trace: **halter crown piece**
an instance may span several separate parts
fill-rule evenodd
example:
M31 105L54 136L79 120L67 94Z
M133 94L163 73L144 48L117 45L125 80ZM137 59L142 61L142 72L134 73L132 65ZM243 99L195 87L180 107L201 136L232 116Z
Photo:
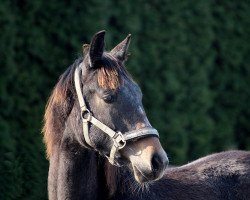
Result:
M119 150L125 147L126 143L126 141L131 140L132 140L151 135L151 136L155 136L159 137L159 135L156 129L149 127L143 128L136 130L127 132L123 134L121 132L117 132L113 130L94 117L87 107L81 90L80 78L80 74L81 70L80 67L83 65L81 64L75 69L74 78L75 87L78 99L80 105L82 122L83 126L83 132L84 138L87 144L91 147L93 147L92 143L89 136L89 129L88 124L90 123L97 127L109 136L113 141L113 145L111 149L110 154L109 156L106 156L109 161L112 165L116 165L119 166L119 165L115 160L115 156L118 151Z

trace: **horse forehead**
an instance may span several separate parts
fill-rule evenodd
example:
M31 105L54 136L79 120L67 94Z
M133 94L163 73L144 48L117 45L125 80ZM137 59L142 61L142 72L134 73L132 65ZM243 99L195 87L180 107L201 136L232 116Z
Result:
M131 99L135 99L139 98L139 92L135 83L136 82L134 82L131 80L125 80L122 88L123 91L126 95L127 96L131 98Z
M121 101L125 101L125 104L130 107L132 106L134 110L134 111L138 112L143 113L143 106L141 100L141 91L139 90L137 85L133 82L128 81L127 83L122 86L122 92L120 93Z

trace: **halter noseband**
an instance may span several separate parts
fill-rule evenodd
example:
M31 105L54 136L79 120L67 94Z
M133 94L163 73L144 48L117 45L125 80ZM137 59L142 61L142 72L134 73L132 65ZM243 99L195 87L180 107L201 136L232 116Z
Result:
M126 143L126 141L131 140L137 139L143 137L151 135L159 137L159 135L156 129L149 127L127 132L126 131L123 135L121 132L117 132L113 130L94 117L87 107L81 90L80 77L80 68L81 64L75 69L74 78L75 87L81 111L81 115L83 126L83 132L84 138L87 144L91 147L93 147L92 143L89 136L89 130L88 123L90 123L96 126L97 127L109 136L113 141L113 145L111 149L110 154L109 156L106 156L111 164L114 165L119 165L119 164L115 162L115 155L117 151L125 147Z

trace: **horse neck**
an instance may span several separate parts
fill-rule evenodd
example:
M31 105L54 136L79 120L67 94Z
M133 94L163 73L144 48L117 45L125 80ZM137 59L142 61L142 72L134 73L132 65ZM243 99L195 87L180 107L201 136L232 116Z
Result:
M57 192L61 198L77 199L77 197L81 197L83 199L92 199L90 200L101 199L98 197L104 197L106 192L105 174L103 160L97 152L84 146L84 141L82 133L81 120L79 110L75 105L65 123L65 127L63 132L60 144L56 151L54 153L58 154L58 164L51 162L51 172L57 173L58 169L58 179L57 183L63 187L58 186ZM60 191L64 188L67 188L68 191Z
M107 159L99 155L99 153L91 149L87 149L84 145L84 139L82 131L82 121L79 108L78 101L75 101L72 109L67 120L62 138L63 147L64 151L68 154L71 159L80 170L81 175L77 172L76 176L82 176L81 184L80 188L88 188L88 194L84 195L87 200L86 196L97 195L101 197L100 199L109 199L113 197L116 199L119 197L129 194L136 193L140 192L140 187L127 167L123 167L119 168L115 166L111 165ZM77 133L79 134L72 134Z

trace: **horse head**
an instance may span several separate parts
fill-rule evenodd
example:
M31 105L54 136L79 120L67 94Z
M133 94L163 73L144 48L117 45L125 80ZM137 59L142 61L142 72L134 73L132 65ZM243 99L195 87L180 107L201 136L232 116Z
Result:
M123 165L131 164L135 178L139 182L145 182L157 179L161 177L168 163L168 158L160 143L157 131L153 129L147 117L142 104L142 93L138 85L127 72L125 68L125 62L128 56L128 49L130 42L131 36L129 35L120 43L109 52L104 51L105 43L104 41L105 31L100 31L93 36L90 45L85 44L83 47L84 54L84 58L75 75L79 80L75 81L79 91L77 96L82 110L83 130L78 138L82 138L83 132L85 133L85 145L96 150L110 159L112 164ZM120 141L116 143L118 136Z

